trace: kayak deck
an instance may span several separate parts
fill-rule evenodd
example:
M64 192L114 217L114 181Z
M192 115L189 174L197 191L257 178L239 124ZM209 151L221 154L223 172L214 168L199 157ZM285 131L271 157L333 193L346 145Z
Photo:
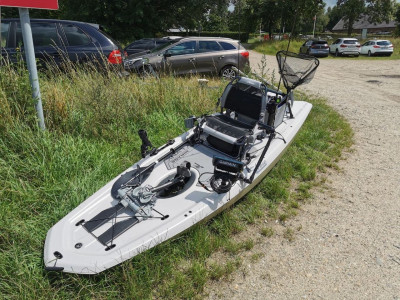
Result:
M282 137L278 136L273 140L270 147L255 176L255 180L250 185L241 180L236 181L229 192L220 194L204 188L212 174L214 170L212 160L214 156L220 156L225 155L206 144L208 143L191 145L186 142L186 138L191 135L191 130L175 139L175 144L162 150L158 155L146 157L107 184L80 205L50 229L47 235L44 252L44 260L47 268L63 268L64 272L87 274L93 274L98 273L132 257L183 232L195 224L211 217L235 202L244 195L265 176L280 158L301 127L312 107L308 102L296 101L292 108L295 119L285 118L283 123L275 129ZM174 196L166 197L157 197L154 207L154 217L139 221L130 209L124 207L111 196L111 190L114 184L122 174L155 163L150 175L143 181L142 185L156 186L177 174L175 168L184 162L191 162L191 175L183 190ZM265 139L255 142L249 152L254 153L255 157L244 169L242 174L246 177L250 176L266 143ZM163 155L165 159L158 161Z

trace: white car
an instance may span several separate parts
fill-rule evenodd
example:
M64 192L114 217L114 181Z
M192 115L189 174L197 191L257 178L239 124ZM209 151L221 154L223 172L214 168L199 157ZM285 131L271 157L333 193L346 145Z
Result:
M340 38L330 45L329 50L330 53L336 55L334 56L348 55L352 55L358 57L360 53L360 44L358 40L354 38Z
M361 47L361 54L367 55L369 56L378 55L382 55L391 56L394 50L393 45L389 40L371 40L364 43Z

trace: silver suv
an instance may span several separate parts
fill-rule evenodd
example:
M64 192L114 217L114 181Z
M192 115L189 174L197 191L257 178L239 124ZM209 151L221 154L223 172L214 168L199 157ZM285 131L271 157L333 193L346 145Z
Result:
M340 38L330 45L329 50L330 53L336 55L334 56L348 55L352 55L356 57L360 56L360 46L361 48L359 41L355 38Z
M232 78L236 76L235 68L242 70L249 65L249 53L238 41L228 38L200 37L190 37L173 40L152 50L149 54L139 56L135 55L128 56L124 61L124 66L126 70L136 72L140 74L149 72L150 66L157 72L169 72L177 75L186 74L210 73L228 78Z

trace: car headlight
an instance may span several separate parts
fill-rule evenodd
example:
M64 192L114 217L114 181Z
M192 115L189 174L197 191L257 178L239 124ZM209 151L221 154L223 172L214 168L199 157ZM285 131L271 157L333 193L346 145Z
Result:
M131 66L135 64L140 64L140 65L149 63L149 59L147 58L136 58L132 59L127 59L124 61L124 65L127 67Z

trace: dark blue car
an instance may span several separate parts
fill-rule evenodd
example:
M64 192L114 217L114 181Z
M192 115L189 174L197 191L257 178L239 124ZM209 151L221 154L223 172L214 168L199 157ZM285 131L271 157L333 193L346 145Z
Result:
M44 65L49 62L60 65L68 60L75 63L98 62L114 65L121 65L123 58L123 53L118 43L101 31L99 25L74 21L43 19L32 19L31 24L36 58L39 59L39 65ZM19 19L1 19L1 36L0 40L1 52L3 58L11 62L15 62L20 58L25 56L20 54L24 51L21 27Z
M309 55L322 57L326 57L329 56L329 46L326 40L307 40L300 48L299 53L303 53Z

